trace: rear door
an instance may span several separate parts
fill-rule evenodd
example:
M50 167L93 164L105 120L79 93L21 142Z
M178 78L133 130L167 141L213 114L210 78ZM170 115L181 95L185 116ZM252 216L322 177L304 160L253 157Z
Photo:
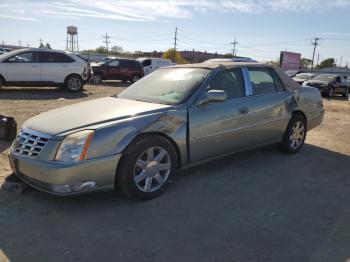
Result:
M256 145L282 139L283 136L291 115L291 105L293 97L293 93L285 90L281 80L273 69L266 67L253 68L247 68L247 76L249 79L251 89L250 93L251 111L252 123L251 128L254 132L254 140Z
M39 60L42 66L42 81L45 82L64 83L65 78L70 74L76 72L74 65L75 60L66 54L54 52L47 52L41 51L43 52L39 52Z
M8 82L41 82L41 68L38 57L38 52L33 51L29 51L25 52L10 57L3 62L6 64L6 71L7 73L5 77Z
M239 69L224 70L216 74L206 87L197 102L189 108L189 129L190 151L190 159L191 163L204 160L210 158L224 154L250 146L253 142L253 132L249 129L251 122L250 102L246 92L242 71ZM228 97L227 101L207 104L202 103L205 99L208 90L221 90L225 91Z

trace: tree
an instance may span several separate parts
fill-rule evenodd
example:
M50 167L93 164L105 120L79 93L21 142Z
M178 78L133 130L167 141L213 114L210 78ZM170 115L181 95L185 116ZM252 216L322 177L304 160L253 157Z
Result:
M102 54L107 54L107 49L103 46L101 46L95 49L96 54L97 53Z
M223 57L228 58L233 58L234 57L232 53L227 53L223 55L225 56Z
M307 58L301 58L299 66L302 69L310 69L312 64L312 60Z
M333 58L328 58L324 60L323 60L318 67L320 69L330 67L334 67L335 65L335 59Z
M50 49L51 49L51 47L49 43L47 43L45 47L45 48Z
M113 46L111 49L112 54L119 54L123 52L123 48L120 46Z
M174 48L171 48L164 52L164 55L163 53L162 58L166 59L170 59L174 61L172 62L179 64L183 64L188 63L181 55L177 50L175 53L175 60L174 57Z
M44 44L42 43L41 42L39 48L45 48Z

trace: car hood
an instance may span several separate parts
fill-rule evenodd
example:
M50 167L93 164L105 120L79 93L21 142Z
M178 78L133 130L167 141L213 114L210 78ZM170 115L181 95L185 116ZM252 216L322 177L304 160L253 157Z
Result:
M314 80L309 80L305 82L308 84L327 84L331 82L332 81L328 81Z
M67 106L40 114L28 120L24 123L23 127L34 131L53 136L79 129L112 121L120 120L139 115L147 114L171 107L168 105L158 104L118 98L114 97L106 97L104 98L96 99Z

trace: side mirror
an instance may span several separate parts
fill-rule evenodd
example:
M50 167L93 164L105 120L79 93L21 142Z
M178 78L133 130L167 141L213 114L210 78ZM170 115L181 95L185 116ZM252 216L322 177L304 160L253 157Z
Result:
M207 93L207 97L204 101L203 103L205 104L213 102L222 102L226 101L228 97L227 96L226 92L222 90L209 90Z

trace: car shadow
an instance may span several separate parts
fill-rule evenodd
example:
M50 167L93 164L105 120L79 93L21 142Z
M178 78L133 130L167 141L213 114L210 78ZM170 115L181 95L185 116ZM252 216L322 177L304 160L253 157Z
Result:
M86 97L90 94L85 90L82 92L74 93L66 91L60 88L28 88L4 88L0 90L0 99L5 100L53 100L61 98L66 99L78 99Z
M311 145L306 144L298 154L292 155L281 154L273 145L233 155L216 160L182 171L166 193L160 197L147 202L136 202L114 192L90 194L72 197L56 197L34 190L29 190L21 195L0 190L0 253L11 261L32 259L38 261L108 260L112 257L120 261L227 261L234 257L239 261L346 261L350 256L350 214L349 196L350 192L350 161L349 156Z
M133 83L120 81L114 80L107 80L97 84L96 84L92 82L88 82L87 85L98 86L111 87L126 88L128 87Z

